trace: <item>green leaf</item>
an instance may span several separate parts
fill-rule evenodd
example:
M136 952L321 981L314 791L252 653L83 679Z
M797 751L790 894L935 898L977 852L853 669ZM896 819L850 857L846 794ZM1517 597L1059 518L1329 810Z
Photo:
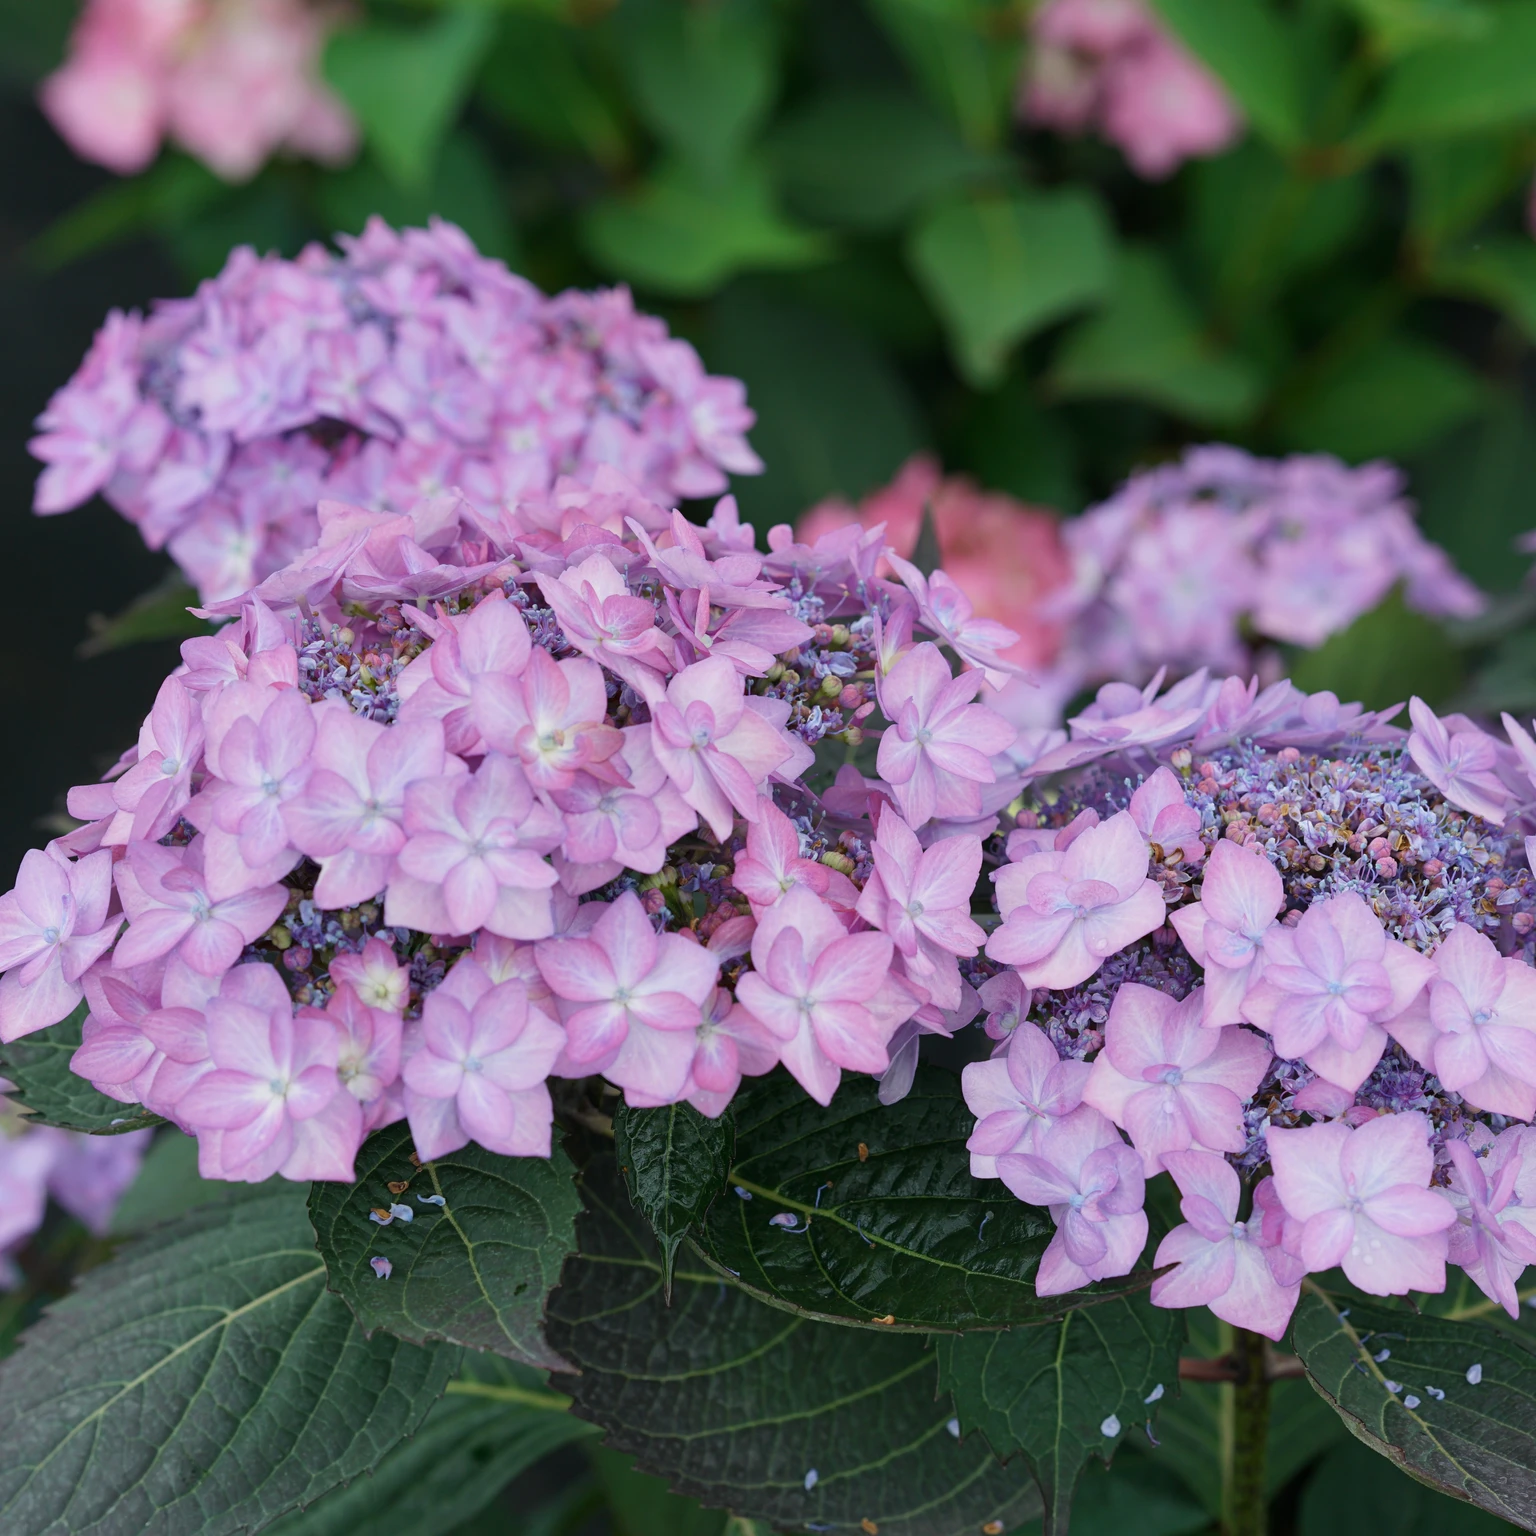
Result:
M889 1332L992 1328L1039 1320L1146 1285L1148 1276L1132 1276L1097 1289L1042 1301L1034 1291L1033 1276L1055 1229L1044 1211L1014 1199L999 1181L972 1179L965 1143L975 1123L953 1072L920 1065L911 1093L895 1105L881 1105L873 1078L849 1076L825 1110L781 1072L754 1084L735 1099L736 1153L729 1179L736 1194L716 1200L705 1223L703 1247L709 1259L759 1299L802 1315ZM770 1222L786 1212L809 1229L794 1233Z
M942 205L913 228L907 253L917 275L946 324L958 366L969 382L983 387L998 382L1004 374L1009 351L1019 341L1053 321L1102 297L1109 287L1111 235L1100 204L1086 189L1059 192L980 196Z
M1308 1480L1301 1496L1296 1528L1298 1536L1355 1536L1377 1529L1385 1511L1390 1511L1391 1536L1512 1536L1516 1528L1474 1506L1451 1499L1411 1479L1387 1461L1347 1435L1344 1442L1331 1452Z
M1104 308L1074 329L1061 346L1050 381L1057 393L1065 398L1126 397L1141 399L1198 423L1229 426L1249 420L1261 400L1263 381L1252 364L1223 350L1204 333L1199 317L1158 252L1143 248L1121 254L1113 293Z
M1220 78L1257 129L1281 150L1299 147L1305 135L1299 57L1293 30L1266 0L1153 0L1154 8L1185 45Z
M1004 138L1023 49L1023 39L1016 12L1003 0L871 0L871 9L929 97L954 120L966 142L984 150L998 147Z
M714 188L702 183L679 163L666 164L631 193L611 196L593 204L581 218L580 232L589 256L604 269L659 293L694 296L710 293L737 271L807 266L824 259L831 249L823 236L787 223L775 209L766 173L758 165L740 165L724 188Z
M423 1349L388 1336L366 1339L341 1301L325 1292L325 1269L314 1249L301 1188L289 1186L189 1215L84 1276L73 1293L24 1334L19 1350L0 1369L0 1526L10 1536L112 1536L151 1529L160 1536L231 1536L264 1526L372 1467L421 1423L455 1369L456 1349Z
M37 5L34 0L0 0L0 78L27 91L62 62L65 56L73 15L70 7L63 5Z
M639 115L674 156L688 163L706 182L718 186L734 168L769 112L777 82L777 44L770 9L760 0L714 0L707 4L679 4L674 0L630 0L616 14L622 42L617 59L630 81Z
M1363 152L1394 144L1435 139L1507 127L1536 117L1536 0L1511 0L1489 12L1488 24L1475 36L1442 42L1404 56L1387 72L1377 104L1358 136L1357 145Z
M614 1118L615 1153L633 1203L650 1224L663 1254L665 1295L669 1299L677 1249L686 1235L703 1220L712 1200L725 1186L734 1148L734 1118L729 1108L712 1120L686 1103L638 1110L623 1103Z
M1505 136L1494 138L1470 138L1414 144L1405 155L1411 195L1410 225L1414 238L1432 255L1435 249L1470 232L1485 216L1529 175L1529 164L1518 143Z
M1191 1536L1210 1529L1211 1517L1204 1506L1191 1497L1179 1478L1152 1449L1151 1454L1138 1454L1133 1441L1122 1448L1112 1468L1091 1459L1079 1479L1071 1511L1071 1536ZM1015 1536L1038 1536L1042 1523L1032 1521ZM1304 1386L1308 1396L1316 1397Z
M404 26L375 19L334 35L325 54L325 76L354 112L379 163L403 187L419 187L427 181L440 149L458 113L492 37L493 19L485 6L452 6L426 25Z
M920 1337L816 1324L766 1307L700 1265L680 1265L670 1308L663 1301L660 1257L648 1230L630 1207L611 1159L599 1158L581 1175L586 1212L578 1224L579 1247L550 1302L550 1340L582 1373L559 1379L579 1414L605 1427L607 1444L633 1454L640 1469L665 1476L677 1492L775 1525L856 1530L867 1519L885 1536L971 1536L994 1519L1010 1527L1038 1510L1036 1492L1024 1473L1003 1469L980 1441L959 1442L948 1428L953 1406L937 1389L937 1361Z
M917 207L958 186L995 177L1006 171L1006 160L970 149L935 112L905 91L886 87L857 87L819 97L778 124L766 147L789 207L812 221L874 233L898 227Z
M1302 1297L1292 1325L1293 1343L1315 1387L1330 1401L1356 1437L1420 1480L1528 1529L1536 1528L1536 1346L1513 1327L1419 1315L1404 1308L1354 1300L1344 1310L1319 1290L1309 1289ZM1375 1358L1383 1347L1391 1349L1388 1362Z
M1045 1531L1066 1533L1077 1478L1093 1455L1108 1462L1125 1434L1156 1417L1156 1402L1178 1393L1179 1350L1186 1330L1182 1311L1154 1307L1139 1295L1072 1312L1056 1322L989 1333L936 1336L941 1386L951 1391L963 1432L980 1431L1001 1458L1021 1453L1039 1484L1046 1506Z
M1441 290L1481 300L1503 311L1525 334L1527 341L1536 340L1536 244L1528 235L1494 237L1479 241L1464 252L1448 252L1435 262L1430 273L1431 282Z
M1278 431L1287 445L1300 451L1327 451L1353 462L1422 450L1440 436L1476 413L1486 403L1488 393L1483 381L1450 352L1406 334L1390 335L1309 387L1279 416Z
M248 1197L249 1187L221 1180L204 1180L198 1172L198 1144L196 1138L167 1125L161 1128L144 1159L136 1177L113 1211L110 1232L115 1237L138 1236L160 1223L178 1218L201 1206L224 1203ZM267 1181L280 1188L278 1179Z
M59 1023L0 1046L0 1073L16 1086L12 1097L38 1123L95 1134L119 1134L163 1123L160 1117L135 1104L125 1104L99 1093L90 1082L71 1071L69 1061L80 1045L88 1006L83 1000L69 1017Z
M308 1205L331 1285L370 1334L379 1329L418 1343L446 1340L549 1369L566 1365L544 1342L541 1325L545 1299L574 1243L574 1220L579 1207L569 1159L557 1143L550 1159L506 1157L473 1144L416 1168L410 1129L403 1121L372 1134L358 1154L356 1184L314 1183ZM403 1203L414 1214L379 1226L370 1215ZM382 1282L369 1265L375 1255L392 1261L392 1277Z
M364 156L347 169L319 178L314 188L318 215L328 232L360 233L370 216L377 215L396 227L424 227L434 214L462 227L483 254L517 265L519 254L508 201L495 164L479 137L464 127L449 135L427 179L421 185L405 186L390 176L372 153Z
M831 495L854 500L887 481L924 441L917 408L905 381L881 350L835 317L767 295L744 284L734 286L715 303L702 349L709 368L745 379L757 421L751 437L756 449L773 468L772 474L738 480L734 486L743 516L764 532L776 522L793 521L818 500Z
M415 1434L402 1442L367 1475L268 1528L266 1536L356 1536L373 1530L384 1536L437 1536L482 1511L514 1478L561 1447L593 1436L591 1427L567 1412L568 1400L544 1387L534 1374L492 1359L468 1361L465 1374L447 1384L447 1394L435 1405Z
M945 461L953 468L971 473L983 486L1008 493L1024 501L1070 513L1080 512L1086 500L1079 478L1078 449L1069 425L1056 413L1041 409L1026 370L1016 368L1000 387L976 398Z
M591 1446L587 1454L605 1492L617 1536L720 1536L728 1518L720 1509L706 1509L696 1501L672 1493L665 1480L635 1470L632 1457L603 1446Z
M1482 36L1490 23L1492 8L1481 0L1349 0L1350 7L1371 29L1375 43L1387 56L1396 56L1428 44Z
M583 32L554 17L516 10L503 17L478 85L478 98L494 112L538 142L557 149L580 150L605 169L617 169L628 163L630 153L620 108L588 65Z
M1461 682L1462 665L1443 627L1432 619L1409 609L1397 589L1384 602L1329 638L1317 650L1296 652L1288 672L1298 687L1308 693L1330 690L1341 698L1360 701L1368 708L1385 708L1418 694L1434 705L1443 704Z
M76 648L79 657L88 658L140 642L170 638L182 638L210 634L213 626L187 611L199 603L197 591L187 584L179 569L172 568L156 585L133 600L124 610L110 618L95 613L87 617L88 637Z

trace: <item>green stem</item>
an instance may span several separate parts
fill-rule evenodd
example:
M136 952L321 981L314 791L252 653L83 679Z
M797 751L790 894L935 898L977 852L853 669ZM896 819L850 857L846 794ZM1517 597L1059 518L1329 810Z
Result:
M1238 1376L1232 1387L1232 1428L1230 1460L1226 1475L1224 1536L1266 1536L1265 1486L1270 1397L1265 1338L1245 1329L1235 1329L1233 1354Z

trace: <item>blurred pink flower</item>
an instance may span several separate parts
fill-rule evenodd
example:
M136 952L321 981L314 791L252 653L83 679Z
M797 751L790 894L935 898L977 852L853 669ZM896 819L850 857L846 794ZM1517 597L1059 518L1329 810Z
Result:
M1442 721L1417 695L1410 700L1410 714L1414 728L1408 739L1408 752L1419 769L1454 805L1501 826L1514 798L1498 774L1499 746L1497 740L1461 716Z
M1061 624L1042 611L1043 600L1068 582L1070 569L1054 512L1026 505L1002 493L981 491L965 476L944 477L932 456L918 455L906 462L890 485L867 495L857 508L836 499L819 503L800 518L795 536L806 544L844 527L885 525L885 541L900 555L910 560L918 541L925 509L931 508L945 574L981 618L997 622L1018 637L1000 649L1005 662L1034 667L1053 661L1060 642Z
M1445 1145L1452 1164L1449 1198L1457 1214L1457 1224L1449 1230L1449 1260L1462 1266L1484 1294L1502 1306L1511 1318L1518 1319L1520 1310L1516 1283L1528 1265L1536 1261L1536 1160L1525 1161L1533 1152L1530 1126L1511 1126L1493 1138L1483 1129L1483 1144L1477 1151L1468 1140L1450 1140Z
M70 57L40 88L43 109L77 153L124 175L145 169L166 135L229 181L247 181L273 153L283 148L331 164L341 164L355 153L358 132L346 108L320 77L320 54L339 13L336 8L297 0L90 0L72 35Z

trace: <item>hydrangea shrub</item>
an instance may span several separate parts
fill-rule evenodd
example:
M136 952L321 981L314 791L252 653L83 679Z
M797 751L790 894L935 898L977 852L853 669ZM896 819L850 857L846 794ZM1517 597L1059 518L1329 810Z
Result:
M527 1372L549 1370L579 1416L681 1492L781 1528L947 1535L1045 1520L1065 1532L1082 1468L1146 1431L1178 1392L1187 1313L1204 1307L1234 1331L1231 1378L1241 1394L1282 1368L1306 1373L1360 1437L1424 1479L1528 1528L1536 1517L1536 1351L1520 1329L1521 1276L1536 1252L1536 1187L1524 1165L1536 1111L1536 883L1525 841L1536 796L1536 741L1509 716L1502 737L1413 699L1408 717L1236 676L1110 683L1062 728L1019 730L999 706L1018 636L857 521L805 541L780 525L762 550L727 495L699 525L609 463L496 497L451 488L395 506L319 498L309 540L247 590L205 604L218 632L187 640L134 745L101 781L69 792L77 827L30 854L0 908L0 1064L38 1123L111 1133L170 1122L226 1197L140 1239L45 1317L0 1370L0 1519L12 1531L320 1531L363 1473L400 1477L437 1432L442 1394L559 1405Z

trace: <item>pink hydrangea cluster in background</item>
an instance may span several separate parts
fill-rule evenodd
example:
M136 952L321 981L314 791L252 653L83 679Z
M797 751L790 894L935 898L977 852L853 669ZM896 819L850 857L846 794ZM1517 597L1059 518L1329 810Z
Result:
M23 1281L15 1256L42 1225L50 1198L99 1237L106 1235L119 1199L136 1177L153 1132L134 1131L116 1135L88 1135L31 1123L8 1098L0 1097L0 1184L6 1195L0 1210L0 1289L11 1289Z
M77 154L127 176L147 168L167 137L229 181L249 180L274 153L284 151L330 164L344 163L355 153L359 136L350 112L320 76L320 59L326 37L343 13L338 6L306 0L89 0L73 30L68 59L40 88L42 109Z
M802 538L854 523L869 529L884 523L893 548L910 556L926 509L931 509L946 576L960 586L979 619L1000 622L1022 637L1004 654L1027 670L1028 682L1010 685L999 706L1021 727L1055 725L1070 698L1108 681L1143 684L1162 668L1176 677L1204 668L1221 675L1275 670L1266 641L1315 648L1379 604L1399 583L1409 607L1439 617L1470 617L1483 607L1483 596L1417 528L1399 471L1384 462L1352 468L1325 454L1263 460L1231 446L1190 448L1180 461L1137 474L1109 499L1065 520L997 493L981 493L963 477L944 478L926 455L910 460L891 483L859 503L822 502L798 524Z
M190 299L162 303L148 316L112 314L75 377L53 396L31 447L44 464L34 504L40 513L67 512L99 492L140 529L151 548L166 546L206 601L238 594L284 565L317 538L316 504L327 498L398 514L452 487L486 510L550 491L559 476L587 480L605 465L664 502L725 490L727 473L755 473L762 467L742 435L753 423L740 382L706 375L692 346L670 338L662 321L635 313L626 289L545 297L501 263L480 256L460 230L445 224L397 233L376 219L338 255L313 245L292 262L242 249Z
M1025 121L1074 135L1093 128L1121 149L1137 174L1151 181L1167 177L1186 159L1218 154L1237 140L1243 129L1242 117L1221 82L1170 35L1143 0L1046 0L1030 17L1031 52L1020 90L1020 112Z

